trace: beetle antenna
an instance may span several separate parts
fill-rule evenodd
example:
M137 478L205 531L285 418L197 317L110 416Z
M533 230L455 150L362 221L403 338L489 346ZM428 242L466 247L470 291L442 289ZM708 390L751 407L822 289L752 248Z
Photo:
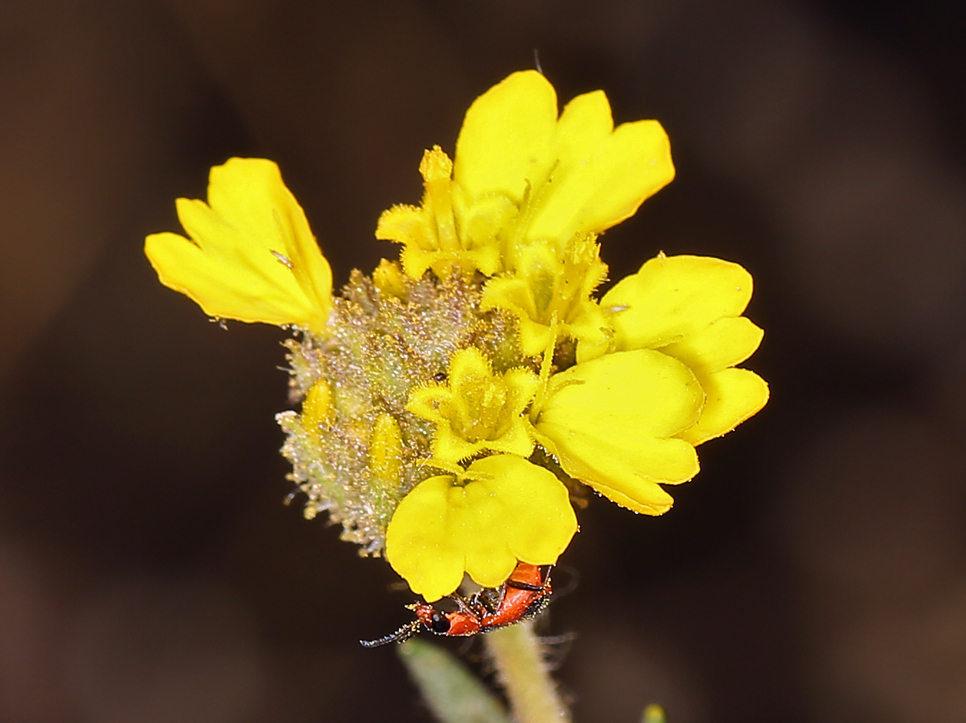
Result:
M391 634L375 640L369 641L360 640L360 644L364 647L368 648L372 648L395 642L404 642L417 634L422 624L419 620L415 620L403 626L395 632Z

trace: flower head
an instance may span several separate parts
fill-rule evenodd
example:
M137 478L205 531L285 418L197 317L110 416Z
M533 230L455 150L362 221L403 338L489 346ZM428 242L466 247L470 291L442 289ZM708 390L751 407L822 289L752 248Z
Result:
M300 208L271 161L237 158L212 169L207 202L178 199L178 213L188 237L166 232L148 237L145 250L163 283L188 295L213 316L296 326L301 333L288 343L292 396L302 408L277 415L287 438L282 452L293 464L292 478L305 496L305 517L324 511L365 554L383 554L414 591L433 601L455 592L466 575L484 587L500 587L519 563L554 564L578 529L568 491L581 481L625 508L660 515L674 503L665 487L689 480L698 472L697 446L728 431L760 409L769 397L766 383L749 370L736 368L758 347L762 331L743 315L751 294L751 276L737 264L702 257L659 255L597 298L608 269L600 258L599 235L628 216L674 176L667 137L656 120L614 125L606 96L600 91L579 95L558 112L555 90L541 74L531 71L511 75L478 98L467 112L452 161L438 146L426 151L419 168L425 190L420 206L396 205L381 215L375 235L402 244L399 262L382 260L370 278L355 270L337 298L332 298L331 275Z
M319 332L325 328L332 305L332 282L330 266L320 251L301 207L283 182L276 163L267 160L234 158L211 169L207 202L181 198L176 201L178 216L188 236L166 232L147 236L144 249L163 284L190 297L212 317L285 325L293 325Z

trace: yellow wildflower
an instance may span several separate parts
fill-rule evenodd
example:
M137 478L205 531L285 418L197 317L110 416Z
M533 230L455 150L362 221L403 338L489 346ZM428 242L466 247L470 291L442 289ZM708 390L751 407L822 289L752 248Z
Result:
M377 239L395 241L405 245L400 260L409 277L418 278L431 266L438 277L447 276L454 267L468 273L478 269L485 274L492 274L500 268L499 250L495 243L495 233L459 233L454 213L451 187L452 161L438 146L425 153L419 169L424 181L424 197L422 206L397 205L380 215L375 235ZM473 227L465 218L463 226Z
M549 471L517 456L497 455L477 460L466 470L466 479L460 480L450 474L432 477L422 482L399 504L387 530L386 555L390 564L409 584L412 590L431 602L456 591L466 573L482 587L497 587L508 578L519 560L538 565L555 563L577 530L576 517L570 504L567 488Z
M427 153L420 168L426 189L422 207L397 206L382 214L376 236L405 244L402 259L406 272L415 278L431 267L440 276L455 266L491 275L505 269L513 270L522 250L533 240L549 240L562 246L575 235L597 234L632 215L644 199L668 183L674 175L666 133L657 121L637 121L614 128L609 103L601 90L573 98L558 117L556 94L551 84L538 72L526 71L513 74L478 98L466 114L453 162L437 147Z
M211 170L208 189L208 202L179 198L176 203L178 216L189 237L167 232L149 235L144 249L163 284L194 299L210 317L297 326L319 333L324 330L332 307L332 282L330 266L320 251L301 207L283 182L277 165L270 160L233 158Z
M622 280L602 298L601 306L611 311L614 334L608 343L578 344L576 365L550 378L548 389L531 412L539 442L557 456L563 469L619 504L645 514L663 514L674 501L659 485L686 482L699 471L695 446L727 432L762 408L768 399L768 385L751 371L732 368L752 354L762 339L762 331L741 314L751 298L752 277L738 265L717 259L688 256L666 257L662 255L645 263L639 272Z
M456 146L453 179L459 191L453 198L457 219L497 196L508 200L518 211L505 239L511 267L513 254L533 240L546 239L564 243L575 235L600 233L634 214L642 202L673 179L674 173L667 136L658 121L648 120L626 123L614 128L609 102L602 90L576 96L558 116L556 92L544 76L534 70L514 73L479 97L468 110Z
M519 367L508 370L505 374L494 374L486 357L474 346L455 353L449 366L448 385L430 384L412 390L406 409L410 412L435 423L436 429L433 445L433 459L448 464L458 462L485 450L515 454L526 457L532 452L534 444L522 413L537 390L538 380L533 372Z
M662 254L646 262L636 274L626 277L603 296L601 307L612 310L614 335L610 345L613 350L657 349L683 362L693 371L705 392L706 398L700 417L693 426L681 433L681 437L696 445L726 433L761 409L769 399L768 386L759 376L748 370L733 368L749 357L760 344L764 332L742 314L750 301L753 286L751 274L737 264L714 258L690 256L667 257ZM592 358L605 352L604 346L584 343L578 346L578 361Z
M556 331L560 336L600 344L606 341L606 330L609 325L608 317L591 297L594 290L605 278L608 267L599 260L597 244L593 236L574 236L565 246L562 253L556 244L549 242L535 242L529 245L525 254L520 254L514 273L489 280L484 289L480 308L503 308L513 313L519 321L521 350L527 356L537 355L550 344L554 335L550 327L556 322Z
M366 553L383 554L414 591L433 601L454 592L467 574L484 588L502 585L518 563L554 564L578 529L564 476L580 480L615 502L638 512L661 515L674 502L663 486L687 481L698 472L697 445L728 431L760 409L769 397L766 383L749 370L735 368L757 349L763 332L742 315L751 296L751 276L737 264L691 256L653 258L596 300L608 269L599 257L598 235L627 217L674 176L667 136L656 120L613 125L608 99L601 90L576 97L559 112L555 90L540 73L513 73L477 99L467 111L452 161L438 146L426 152L420 165L425 190L420 206L395 206L380 216L376 236L402 243L401 259L381 262L370 278L355 270L337 299L332 298L331 272L298 205L272 161L234 158L211 170L207 201L178 199L176 209L187 234L161 233L147 237L145 250L163 283L191 297L211 316L296 326L303 332L287 343L293 398L302 398L302 409L277 415L287 437L284 449L310 518L323 511Z

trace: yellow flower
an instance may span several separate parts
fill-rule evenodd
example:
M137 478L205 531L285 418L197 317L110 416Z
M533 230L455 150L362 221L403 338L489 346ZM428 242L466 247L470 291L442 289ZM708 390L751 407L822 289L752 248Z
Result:
M694 374L685 364L658 351L643 349L610 354L598 359L579 364L551 377L546 395L531 413L538 441L556 457L565 472L589 485L614 502L641 513L661 514L671 507L672 499L659 485L685 482L698 472L698 460L693 445L678 436L698 421L704 401L704 393Z
M497 587L508 578L518 561L538 565L555 563L578 529L566 487L549 471L513 455L496 455L477 460L466 471L468 481L445 475L428 478L402 499L387 529L386 555L390 564L409 584L412 590L431 602L456 591L466 573L482 587Z
M420 168L426 189L422 207L397 206L382 214L376 237L404 243L403 264L409 276L417 277L430 267L440 276L456 266L465 271L479 270L486 275L516 268L519 252L536 239L558 243L560 253L572 236L598 234L634 214L642 201L668 183L674 176L667 136L657 121L637 121L614 128L609 103L601 90L573 98L559 116L554 88L539 72L526 71L513 74L478 98L467 112L457 143L454 163L438 148L428 151Z
M667 136L658 121L649 120L626 123L614 128L609 103L602 90L576 96L558 116L556 92L544 76L534 70L514 73L479 97L468 110L457 141L453 177L459 191L454 200L458 220L495 197L507 199L519 211L507 240L509 255L533 239L548 239L563 243L578 234L597 234L633 215L644 200L672 180L674 173Z
M448 464L455 463L486 450L529 457L534 445L523 412L533 397L539 383L535 374L523 368L512 368L504 374L494 374L487 359L479 349L472 347L456 352L451 359L447 385L429 384L411 391L407 411L437 424L433 445L433 459Z
M530 357L541 353L554 339L555 334L597 344L605 343L609 321L606 314L590 296L606 276L607 268L598 258L598 245L593 236L574 236L566 245L562 254L555 243L535 242L528 246L525 254L520 254L514 274L491 279L485 286L481 303L481 309L501 307L515 314L519 321L521 351Z
M330 266L320 251L301 207L283 182L277 165L270 160L233 158L211 170L208 189L208 202L181 198L176 201L178 216L189 237L167 232L147 236L144 250L163 284L190 297L212 317L301 327L321 334L332 310L332 282Z
M769 399L768 385L759 376L748 370L733 368L749 357L760 344L764 332L742 314L750 301L753 286L751 274L737 264L709 257L659 255L645 263L637 273L619 281L601 300L601 307L613 310L614 335L610 348L616 350L657 349L683 362L693 371L705 392L706 398L699 420L679 436L695 445L724 434L759 411ZM596 357L608 351L603 345L581 344L578 348L578 362Z
M519 563L554 564L577 530L567 474L633 511L660 515L674 503L664 486L686 482L698 472L697 445L727 432L762 408L769 395L764 380L738 366L756 350L763 332L742 315L752 294L751 276L738 265L710 258L660 255L595 299L608 268L599 258L598 235L635 213L641 203L675 177L666 133L656 120L613 125L609 102L602 90L579 95L558 112L556 92L540 72L515 72L475 100L466 114L452 161L438 146L426 151L419 168L424 188L421 206L397 205L381 214L375 236L402 244L399 262L383 260L369 278L356 270L334 303L331 272L300 207L271 160L233 158L211 169L207 201L177 199L177 212L186 234L150 234L144 249L163 284L189 296L210 316L296 327L304 333L286 342L293 397L302 397L301 413L285 411L277 417L288 438L282 452L293 464L291 477L306 496L306 517L323 512L369 555L384 552L392 567L430 603L456 591L466 575L489 589L503 584Z
M727 432L762 408L768 399L768 385L751 371L732 368L752 354L762 339L762 331L741 314L751 298L752 277L738 265L717 259L688 256L666 257L662 255L645 263L638 273L622 280L602 298L601 306L612 314L613 336L608 342L578 344L576 365L550 378L548 388L531 411L538 441L559 458L562 469L624 507L647 514L663 514L674 502L660 484L677 484L691 479L699 470L695 446Z
M438 146L426 152L420 165L420 172L424 180L424 197L422 206L397 205L382 214L377 224L376 239L390 240L405 244L400 259L407 274L413 278L419 278L431 266L438 277L447 276L454 267L469 273L477 269L486 274L493 274L500 266L499 250L495 243L495 235L458 233L454 215L451 192L452 161Z

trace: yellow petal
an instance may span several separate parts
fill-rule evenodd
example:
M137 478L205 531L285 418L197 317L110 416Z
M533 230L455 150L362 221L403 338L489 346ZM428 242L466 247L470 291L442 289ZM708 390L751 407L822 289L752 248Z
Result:
M454 179L470 198L488 194L503 194L518 204L523 200L529 178L545 173L548 146L555 130L557 118L556 92L543 75L535 71L522 71L511 75L476 99L466 114L456 145Z
M491 480L471 482L463 487L453 487L450 491L450 501L453 523L450 532L453 542L464 552L465 570L475 582L486 587L496 587L509 577L518 562L511 551L509 543L513 517L520 512L498 495L499 491Z
M669 438L694 424L700 413L704 398L700 385L691 370L681 362L658 351L643 349L612 354L590 362L578 364L552 377L547 397L539 411L539 423L551 421L569 426L576 425L591 427L599 424L614 428L619 433L639 437ZM629 429L625 422L631 422L633 428Z
M553 564L567 547L577 530L577 519L569 501L569 492L553 473L518 456L496 455L476 461L469 469L470 473L489 476L480 481L502 503L508 532L507 541L511 552L517 560L536 565ZM485 585L485 566L476 567L468 565L468 573L480 584Z
M626 475L622 477L621 488L626 491L620 491L597 481L593 486L596 491L613 502L637 513L655 516L661 515L668 511L673 505L673 498L659 484L631 476Z
M556 160L558 164L553 170L551 188L535 215L527 234L529 238L567 238L576 233L599 233L633 215L645 199L654 194L673 179L674 172L667 135L658 121L645 120L621 125L592 149L581 147L561 148ZM569 151L575 155L564 155Z
M550 325L542 322L540 310L537 309L532 279L517 277L499 277L490 280L484 289L480 308L485 311L494 308L502 308L511 312L518 318L521 350L524 355L529 356L537 355L547 348L551 335Z
M605 295L601 302L603 309L610 310L615 336L610 342L580 343L577 352L578 362L585 363L614 349L653 348L682 361L694 372L706 394L706 402L697 423L677 436L695 446L727 432L762 408L768 399L768 384L751 372L731 368L746 359L756 350L763 336L762 330L742 315L752 294L752 278L742 267L719 259L689 256L666 257L661 255L644 264L638 273L624 279Z
M431 602L455 591L466 571L480 586L494 587L503 583L519 561L535 564L553 564L569 543L578 528L567 489L552 473L517 456L497 455L475 461L466 472L475 479L462 486L451 476L434 477L419 484L399 505L388 527L386 553L390 564L409 583L411 588Z
M535 424L539 441L550 449L568 474L592 486L621 504L649 514L659 514L670 506L669 499L656 484L676 484L690 479L698 472L698 461L693 446L676 436L698 421L705 396L694 374L680 361L651 349L611 354L599 359L577 365L551 378L548 394L536 415Z
M677 342L661 347L662 351L682 361L697 372L712 373L740 363L748 358L760 345L764 331L745 317L725 317Z
M768 385L763 379L749 370L729 368L699 377L707 396L705 405L697 423L680 434L680 438L696 446L728 432L763 408L769 397Z
M423 208L405 204L398 204L382 212L377 222L375 237L380 240L390 240L402 243L422 243L428 251L434 247L426 240L430 238L430 232L428 228L429 220L426 212Z
M741 316L752 295L751 274L737 264L710 257L682 256L668 257L661 255L646 262L637 273L618 282L601 300L601 307L616 309L613 319L617 349L660 348L703 330L718 319Z
M571 164L589 159L613 131L612 115L608 99L603 91L599 90L577 96L566 105L558 120L552 143L552 153L556 158L564 159Z
M309 228L304 212L283 182L276 164L268 160L232 158L225 164L211 169L208 191L209 204L197 200L177 199L178 216L190 238L171 233L152 234L146 238L145 251L163 284L192 298L209 316L281 325L292 324L320 332L325 328L331 308L331 271Z
M406 580L414 592L421 594L429 601L434 601L456 590L463 578L465 567L465 553L449 540L450 518L449 490L453 487L454 478L449 476L436 476L423 481L404 498L395 511L387 529L386 556L394 570Z

